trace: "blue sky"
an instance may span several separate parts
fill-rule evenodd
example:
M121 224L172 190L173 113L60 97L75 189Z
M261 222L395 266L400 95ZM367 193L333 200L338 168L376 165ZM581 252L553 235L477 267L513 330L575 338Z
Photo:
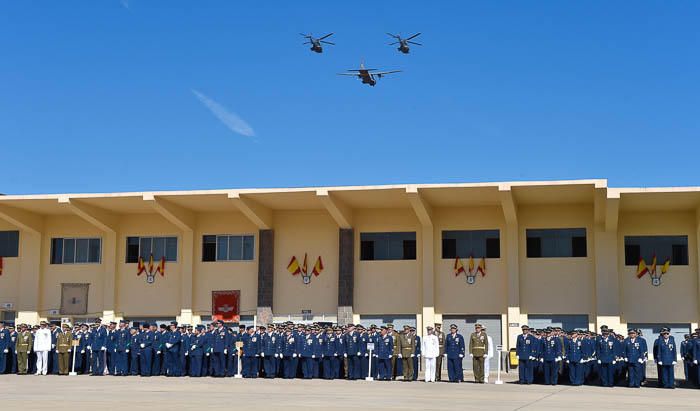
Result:
M700 1L477 2L467 1L336 2L240 1L150 1L142 0L54 1L0 1L0 193L104 192L108 191L558 179L608 178L611 186L700 185L698 166L700 127ZM372 88L335 73L358 66L361 60L375 68L404 70ZM420 31L423 45L403 56L390 46L386 31L408 34ZM310 52L298 32L330 33L334 42L321 55Z

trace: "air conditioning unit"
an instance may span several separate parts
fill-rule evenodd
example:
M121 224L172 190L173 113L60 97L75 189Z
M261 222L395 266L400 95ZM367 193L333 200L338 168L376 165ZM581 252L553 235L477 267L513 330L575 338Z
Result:
M57 315L59 314L59 310L58 310L52 309L54 310L49 310L48 313L50 315Z
M12 310L14 306L13 303L3 303L2 306L3 309L8 310Z

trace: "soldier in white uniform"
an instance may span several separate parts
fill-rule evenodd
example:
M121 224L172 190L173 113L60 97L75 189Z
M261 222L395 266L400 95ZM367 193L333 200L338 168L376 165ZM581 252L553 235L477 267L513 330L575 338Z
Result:
M438 337L435 335L433 327L427 326L427 333L422 340L421 352L425 360L425 382L435 382L436 378L436 359L440 354L440 350Z
M484 379L485 383L489 383L490 364L490 360L494 355L494 347L492 337L487 333L488 347L488 351L484 363ZM485 326L481 328L486 332L486 328Z
M52 341L51 331L49 330L45 321L42 321L39 328L36 332L34 337L33 348L36 355L36 375L46 375L48 370L48 354L51 349Z

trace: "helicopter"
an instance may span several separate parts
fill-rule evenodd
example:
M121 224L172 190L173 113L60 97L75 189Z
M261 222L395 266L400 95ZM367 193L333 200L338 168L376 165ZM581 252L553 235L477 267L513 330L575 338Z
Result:
M299 34L308 40L302 44L312 44L310 50L318 53L322 53L323 49L322 44L335 45L335 43L329 42L323 40L333 35L335 33L330 33L319 38L315 38L310 34L305 34L301 33Z
M408 54L410 50L409 44L417 45L422 46L422 44L417 42L410 41L422 34L419 32L407 38L403 38L399 35L396 35L389 33L386 34L396 39L398 41L388 44L391 45L399 44L397 50L405 54Z
M364 63L361 63L359 69L354 69L346 70L350 73L337 73L338 75L359 77L363 84L367 84L371 86L375 86L378 80L385 75L393 73L401 72L401 70L385 71L376 71L379 69L371 69L365 68Z

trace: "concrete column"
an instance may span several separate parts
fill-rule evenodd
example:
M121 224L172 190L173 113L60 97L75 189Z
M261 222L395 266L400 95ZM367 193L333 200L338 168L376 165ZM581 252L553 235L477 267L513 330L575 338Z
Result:
M116 313L117 289L116 271L117 241L118 235L114 232L105 232L102 245L102 264L104 268L103 285L103 313L102 317L103 321L115 321L121 319L121 315Z
M181 312L178 321L182 323L192 324L193 316L193 295L194 291L193 272L194 244L194 234L192 230L182 230L181 254L180 301Z
M507 346L504 341L504 345L510 349L516 347L517 337L521 331L520 327L527 321L527 315L521 313L520 298L519 263L520 259L519 252L520 241L519 239L520 231L517 208L513 194L509 185L500 185L499 190L500 200L506 223L505 236L505 243L507 274L508 283L507 287L508 299L507 298L508 305L506 314L507 322Z
M274 231L271 229L261 229L259 232L259 242L258 251L259 249L258 282L257 311L257 324L267 324L273 322L273 300L274 278Z
M700 318L700 206L696 210L696 261L695 263L698 268L697 278L698 280L697 302L698 306L698 318Z
M349 229L339 228L339 260L338 283L338 302L337 323L343 325L353 322L354 283L354 231L351 227Z
M19 288L20 292L18 296L17 311L17 323L37 324L40 318L42 281L41 278L41 264L42 236L40 233L21 230L20 235L20 259Z
M596 319L595 325L598 330L602 324L617 330L621 329L620 307L620 289L618 271L618 261L617 232L603 231L595 231L594 240L595 259Z
M435 289L434 285L435 281L434 272L434 237L433 224L429 225L424 225L422 229L422 238L421 242L422 258L422 286L423 294L422 315L417 318L417 332L420 336L425 334L425 328L429 325L434 327L435 319Z

